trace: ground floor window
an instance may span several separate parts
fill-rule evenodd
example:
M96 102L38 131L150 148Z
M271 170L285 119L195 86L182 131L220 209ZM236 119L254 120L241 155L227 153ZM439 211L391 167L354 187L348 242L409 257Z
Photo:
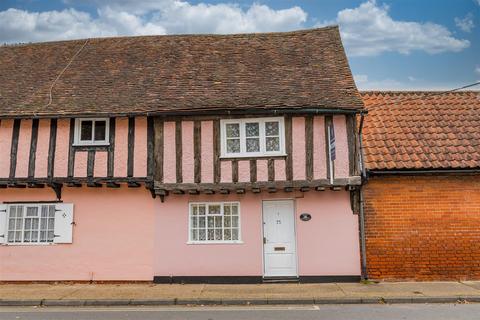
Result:
M7 243L40 243L53 242L54 236L55 205L10 205L8 212L8 232Z
M224 202L216 203L190 203L189 241L192 243L226 243L231 242L235 243L240 241L240 207L238 202Z
M13 203L11 204L0 204L0 244L13 245L64 243L72 243L73 215L73 204L59 203Z

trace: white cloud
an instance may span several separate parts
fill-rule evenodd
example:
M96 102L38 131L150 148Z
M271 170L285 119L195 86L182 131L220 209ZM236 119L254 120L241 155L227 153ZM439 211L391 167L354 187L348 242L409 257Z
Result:
M480 66L476 66L475 71L477 74L480 74Z
M193 33L230 33L253 32L284 31L303 28L308 14L297 6L280 10L275 10L265 5L253 4L245 9L237 5L224 3L214 4L208 4L200 3L195 5L183 0L140 0L136 1L124 0L112 0L106 6L104 1L91 0L99 5L97 12L99 16L93 17L88 13L72 9L68 9L61 11L49 11L40 13L14 9L0 11L0 42L32 42L106 36L129 35L162 34ZM63 0L68 4L73 0Z
M367 83L368 81L368 75L362 74L357 74L353 75L354 80L358 87L359 84Z
M326 22L329 24L334 23L339 24L342 36L346 49L350 56L371 56L378 55L384 52L398 52L404 54L408 54L414 51L424 51L432 54L450 51L457 52L469 47L470 43L468 40L459 39L455 38L447 28L441 25L428 22L424 23L394 20L389 14L389 10L388 6L378 6L375 0L370 0L363 3L357 8L341 10L334 21Z
M471 32L471 31L475 26L473 19L473 15L470 13L463 18L463 19L456 17L454 19L456 26L465 32Z

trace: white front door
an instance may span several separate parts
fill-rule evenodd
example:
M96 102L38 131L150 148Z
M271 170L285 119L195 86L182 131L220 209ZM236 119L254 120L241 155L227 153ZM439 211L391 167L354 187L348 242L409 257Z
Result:
M297 264L296 249L295 232L294 209L294 204L292 200L283 200L279 201L263 201L263 221L264 243L264 277L286 277L297 276Z

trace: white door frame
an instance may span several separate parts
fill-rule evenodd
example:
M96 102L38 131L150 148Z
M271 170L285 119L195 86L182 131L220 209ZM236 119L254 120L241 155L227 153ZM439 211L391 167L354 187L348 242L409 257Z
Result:
M281 198L277 199L262 200L262 212L261 219L260 224L261 222L262 237L261 241L262 249L262 277L265 277L265 245L263 240L265 236L264 229L264 202L288 201L291 201L293 204L293 210L292 214L294 219L292 220L294 221L293 225L294 229L295 249L295 259L296 273L296 277L299 277L298 251L297 230L296 232L297 227L296 214L296 203L295 199L289 198Z

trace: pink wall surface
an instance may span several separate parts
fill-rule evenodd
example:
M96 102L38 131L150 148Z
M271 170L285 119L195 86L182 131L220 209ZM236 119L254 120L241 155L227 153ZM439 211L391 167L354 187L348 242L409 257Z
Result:
M95 154L94 176L95 177L106 177L107 175L107 165L108 153L105 151L97 151Z
M257 181L267 181L268 179L268 161L266 160L257 160Z
M135 117L135 128L134 151L134 168L133 177L147 177L147 117ZM128 143L127 148L128 150Z
M232 182L232 165L231 161L221 161L220 168L221 166L221 182Z
M348 145L347 134L346 121L346 117L342 115L338 115L333 117L333 121L335 133L336 147L336 154L337 156L334 165L335 170L333 175L337 178L344 178L349 176L349 168Z
M41 178L47 177L48 161L49 138L50 136L50 120L46 119L40 119L39 123L36 154L35 163L35 172L34 176Z
M296 206L295 213L299 275L360 275L360 264L357 216L352 214L348 192L325 191L325 192L294 193L256 194L248 193L244 195L224 195L202 196L174 195L167 197L165 203L155 202L155 222L156 228L154 273L158 276L229 276L263 275L262 208L262 200L283 199L294 199ZM210 201L240 201L241 239L244 243L236 244L188 244L189 201L193 202ZM305 212L312 214L312 220L305 222L299 220L298 215Z
M18 141L17 158L17 162L15 176L18 177L28 177L28 168L30 149L30 145L32 130L32 120L22 120L21 122L19 136Z
M5 120L1 119L0 122L0 150L3 150L0 154L0 177L9 177L10 159L11 144L12 138L13 124L14 120Z
M194 183L194 142L193 121L183 121L182 124L182 174L184 183Z
M114 176L121 177L127 177L128 141L128 118L117 118L115 125L115 144L114 167Z
M314 179L321 179L327 177L327 170L326 161L327 163L326 154L325 126L324 117L316 116L313 123L313 143L315 147L313 155L314 165L313 169Z
M213 182L213 121L202 121L201 126L201 178L202 182L211 183Z
M149 193L142 188L130 188L122 187L118 189L96 188L63 188L63 202L74 204L74 217L73 244L32 245L16 245L0 246L0 281L35 280L142 280L151 281L153 277L154 237L154 227L155 203L161 201L152 199ZM55 201L55 194L50 188L25 190L13 189L5 189L0 192L0 201ZM101 201L92 201L92 199L101 199Z
M88 152L86 151L79 151L75 153L74 172L74 176L77 177L86 177L87 175L87 162Z
M164 183L176 183L176 162L175 127L175 122L164 122L164 161L163 165L164 169Z
M306 171L305 166L306 161L305 150L305 119L302 117L292 117L292 137L293 145L292 143L293 173L293 180L304 180Z
M241 182L249 182L250 180L250 163L248 160L244 160L242 161L238 161L238 170L239 174L238 181Z
M350 205L349 192L326 191L318 193L310 192L304 194L304 198L296 200L297 243L299 262L299 275L361 275L360 262L358 216L353 214ZM305 222L298 219L298 215L302 213L310 213L312 217L311 221Z
M59 119L57 123L57 131L56 142L54 172L55 177L67 177L68 163L69 141L69 135L70 119Z

